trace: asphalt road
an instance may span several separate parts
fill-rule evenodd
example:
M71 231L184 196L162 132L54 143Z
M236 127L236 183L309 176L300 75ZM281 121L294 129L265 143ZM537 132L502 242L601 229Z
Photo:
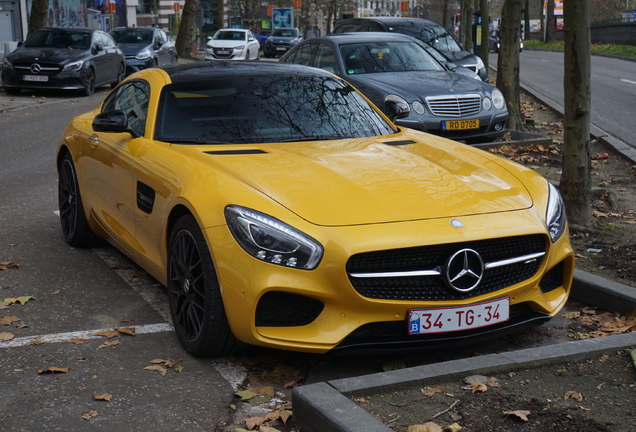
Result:
M591 62L591 83L592 107L591 122L598 127L609 134L636 148L636 122L634 122L634 115L636 96L636 63L619 59L593 55ZM535 51L525 50L520 55L520 79L522 83L532 89L533 93L540 94L546 99L554 101L554 105L563 107L564 103L563 78L564 62L564 52ZM491 54L489 58L490 64L497 65L497 54Z

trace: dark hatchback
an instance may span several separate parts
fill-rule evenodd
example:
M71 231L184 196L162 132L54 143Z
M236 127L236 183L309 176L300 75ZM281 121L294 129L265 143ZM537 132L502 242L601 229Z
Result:
M152 67L161 67L178 63L178 56L174 42L168 38L164 30L160 28L132 27L117 27L109 32L123 52L126 59L126 73L131 74L140 70Z
M419 18L397 17L373 17L371 18L355 18L340 20L335 24L334 33L359 32L389 32L405 34L416 38L437 50L449 61L472 70L485 82L488 78L488 73L481 58L465 50L444 27L433 21Z
M267 39L263 47L263 52L266 58L279 56L284 54L304 39L297 28L276 28Z
M491 141L504 135L508 112L503 95L500 90L476 78L471 72L461 73L454 72L430 55L417 39L401 34L391 34L376 32L333 34L320 38L312 38L301 43L280 59L280 62L300 64L325 69L343 78L359 90L398 125L469 143Z
M89 28L64 28L51 27L38 30L14 51L4 57L2 65L2 85L8 94L17 94L23 89L51 89L80 90L85 95L92 95L97 87L110 84L114 86L124 79L125 73L125 59L121 50L116 44L113 38L103 31Z

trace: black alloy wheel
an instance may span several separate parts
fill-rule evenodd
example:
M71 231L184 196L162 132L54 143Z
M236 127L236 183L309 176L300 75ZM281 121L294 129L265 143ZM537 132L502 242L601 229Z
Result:
M90 227L84 210L74 165L70 153L64 155L59 164L58 171L59 175L58 188L58 197L60 217L62 231L66 241L73 247L87 247L92 246L97 243L98 238Z
M95 76L94 72L92 68L88 68L86 71L86 75L84 88L82 92L84 96L90 96L94 94L95 92Z
M207 357L232 353L242 346L232 333L227 320L216 274L209 250L202 233L193 216L185 215L177 221L170 236L168 266L168 291L170 310L177 337L186 351L194 356Z

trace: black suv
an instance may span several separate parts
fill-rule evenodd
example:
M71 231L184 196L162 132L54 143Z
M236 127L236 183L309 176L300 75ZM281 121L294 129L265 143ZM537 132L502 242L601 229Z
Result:
M482 80L487 81L489 72L485 69L482 59L463 49L461 45L439 24L433 21L419 18L397 17L371 17L369 18L355 18L340 20L335 24L334 33L359 32L389 32L402 33L416 38L440 52L449 62L468 68L477 73Z

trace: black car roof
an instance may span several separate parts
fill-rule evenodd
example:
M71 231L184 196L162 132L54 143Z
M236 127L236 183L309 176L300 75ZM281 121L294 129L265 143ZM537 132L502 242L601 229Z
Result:
M388 41L400 41L415 42L413 37L400 33L372 32L347 32L345 33L334 33L327 35L322 38L313 38L308 41L313 41L319 39L324 39L333 40L336 44L351 43L359 43L379 41L387 42Z
M38 30L39 31L64 31L72 33L76 33L79 32L84 33L89 32L91 33L96 31L100 29L89 28L87 27L45 27Z
M358 18L353 18L345 19L337 21L336 26L352 22L359 22L372 21L389 24L389 25L402 24L409 24L427 26L439 26L441 25L433 21L421 18L405 17L362 17Z
M203 81L216 78L241 77L248 77L253 76L257 77L270 76L277 79L283 76L291 76L324 77L333 78L333 75L323 70L306 66L292 64L273 62L229 61L216 61L210 61L193 63L180 65L167 66L162 69L170 76L172 83L181 83L197 81Z

